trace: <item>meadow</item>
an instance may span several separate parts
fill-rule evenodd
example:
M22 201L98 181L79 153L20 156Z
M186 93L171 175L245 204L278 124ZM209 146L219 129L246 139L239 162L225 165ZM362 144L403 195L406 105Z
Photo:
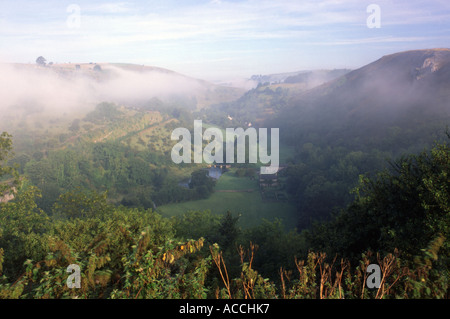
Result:
M179 203L172 203L158 207L157 211L166 217L177 216L181 215L189 211L208 210L216 214L223 214L229 211L235 215L240 215L239 223L242 228L249 228L258 225L264 219L271 220L280 219L287 230L294 228L297 221L296 208L294 204L290 202L263 201L259 189L258 180L245 177L235 177L234 170L230 170L222 175L215 186L215 192L207 199L198 200Z

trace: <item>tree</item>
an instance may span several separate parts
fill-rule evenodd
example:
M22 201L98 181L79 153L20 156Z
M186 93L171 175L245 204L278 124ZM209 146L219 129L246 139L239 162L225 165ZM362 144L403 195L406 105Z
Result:
M10 153L12 149L12 144L11 135L5 132L3 132L0 136L0 164L8 159ZM3 175L8 173L8 168L4 167L0 165L0 177L4 176Z
M205 170L196 170L198 171L194 171L191 175L191 180L189 184L190 188L195 190L196 193L198 198L207 198L212 194L214 190L215 182L212 178L207 175L207 171Z
M69 130L75 133L79 131L80 129L80 121L79 119L75 119L72 123L70 127L69 126Z
M12 146L12 136L5 132L0 135L0 182L4 178L13 177L13 179L8 181L8 183L0 183L0 198L5 193L11 192L12 187L18 184L18 173L16 169L7 165L7 160L11 158Z
M45 66L46 64L46 60L43 56L39 56L36 60L36 63L39 65Z
M53 212L56 216L69 219L86 218L91 218L95 217L100 218L104 218L114 208L109 204L107 202L107 193L99 194L95 192L80 190L73 191L62 194L54 206Z
M223 216L220 224L218 229L218 233L220 237L218 240L219 245L223 250L227 250L227 249L232 247L236 241L241 231L238 226L238 223L240 215L234 217L230 211L226 211L228 212Z
M95 110L91 112L86 115L85 120L91 122L95 123L110 122L114 121L120 118L123 113L119 110L119 106L113 103L102 102L96 106Z
M442 248L444 256L448 256L450 251L449 237L450 221L450 191L448 175L450 168L450 147L446 144L438 144L431 151L405 157L393 163L391 171L384 171L375 178L365 178L361 177L360 184L354 191L356 195L355 201L332 221L328 223L314 227L309 236L309 246L316 250L327 250L327 254L333 256L337 253L346 257L358 258L362 252L369 250L381 252L388 252L398 248L405 256L413 256L435 239L440 236L447 238ZM329 242L333 243L331 248Z

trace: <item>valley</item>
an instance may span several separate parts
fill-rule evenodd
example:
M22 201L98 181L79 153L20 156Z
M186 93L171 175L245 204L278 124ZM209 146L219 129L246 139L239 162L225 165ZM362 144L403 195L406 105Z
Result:
M450 115L450 49L431 49L402 52L386 56L355 70L340 69L310 71L252 77L258 84L250 90L222 86L195 79L161 68L127 64L92 63L43 66L19 65L0 66L11 80L1 82L0 127L4 132L0 140L0 267L5 249L4 275L14 281L0 281L0 296L25 293L40 296L68 296L74 293L64 289L44 292L34 278L60 278L60 270L68 261L83 265L91 279L84 287L86 296L120 298L139 295L143 289L150 297L198 297L231 296L232 292L223 288L212 262L221 270L226 260L236 288L235 296L242 296L240 279L258 281L260 297L269 298L276 296L292 272L316 263L326 265L330 256L342 256L354 274L348 273L348 296L359 298L355 286L361 286L358 264L369 262L371 250L385 254L401 251L402 269L411 275L402 281L389 277L391 284L401 283L390 292L392 297L403 294L445 296L447 288L423 286L420 276L426 263L428 276L439 279L448 270L449 154L448 146ZM238 162L238 137L221 156L234 150L225 164L209 163L203 158L195 160L195 129L201 150L210 145L203 133L214 128L224 136L227 128L279 129L279 155L279 171L261 175L261 168L270 165L262 161L250 162L250 148L272 150L274 139L266 145L260 136L244 144L245 162ZM193 133L185 151L189 160L175 162L171 154L177 141L170 136L178 127ZM289 281L293 296L305 294L306 288ZM159 278L162 287L149 288L147 278ZM10 288L22 280L30 284L16 291ZM375 291L366 291L362 297L376 297ZM244 260L245 256L250 257L256 272ZM41 272L41 263L52 272Z
M442 77L450 60L449 50L408 51L384 58L358 70L340 70L305 72L252 77L259 82L258 87L246 92L237 89L222 87L186 77L165 69L127 64L54 64L47 67L13 66L18 75L34 79L42 73L52 81L55 74L60 79L57 85L64 93L69 85L74 87L73 92L62 99L79 98L77 90L89 86L95 88L83 99L92 101L87 109L71 108L60 114L51 111L52 105L35 106L28 103L13 109L0 119L3 128L12 134L16 155L12 162L20 165L18 170L43 191L42 205L48 211L61 193L79 187L108 192L112 203L158 209L170 216L194 209L211 209L220 214L229 210L239 213L251 210L250 217L242 217L242 226L257 225L262 218L286 218L285 224L304 229L313 220L327 219L333 209L341 209L353 199L349 191L356 186L360 174L370 174L387 166L387 162L407 153L416 152L445 136L445 127L450 114L445 99L448 93ZM278 127L281 140L280 161L286 168L282 195L289 203L265 205L263 199L277 198L276 191L265 195L259 191L257 170L262 164L233 165L234 175L240 166L253 170L253 184L243 188L239 184L249 184L237 177L236 188L223 189L233 173L228 172L219 179L210 198L185 201L194 196L178 184L189 179L193 171L207 167L207 163L174 165L169 154L176 142L170 139L171 132L179 126L192 130L195 119L204 121L203 130L215 127L221 129L224 136L226 127ZM107 85L118 88L115 93L108 93L115 102L92 102L106 97L103 87ZM433 110L426 110L420 105L422 99L435 100ZM122 90L129 91L134 86L126 101L120 98ZM255 190L247 193L224 192L241 189ZM441 79L431 90L434 77ZM143 90L149 84L154 90ZM32 94L38 94L40 88L35 88ZM171 83L161 90L164 82Z

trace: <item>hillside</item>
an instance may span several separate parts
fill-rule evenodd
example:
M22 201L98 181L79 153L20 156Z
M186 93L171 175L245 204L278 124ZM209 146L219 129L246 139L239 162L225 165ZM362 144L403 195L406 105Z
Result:
M130 64L94 63L66 63L46 65L26 64L0 64L0 71L3 75L0 79L0 95L3 99L0 108L3 115L0 119L0 124L9 124L25 118L32 113L34 117L41 113L45 113L45 118L90 111L100 102L111 102L128 106L140 106L148 104L152 100L157 99L163 103L170 104L192 110L205 108L213 104L235 100L246 92L241 89L221 86L193 78L162 68Z
M228 125L241 126L253 125L257 127L263 125L267 118L272 118L282 110L288 106L288 101L314 88L324 84L350 72L348 69L335 69L333 70L319 70L303 71L264 75L254 75L249 79L257 86L248 91L239 98L233 101L212 105L209 109L198 113L198 116L204 117L211 122L224 127ZM228 119L233 117L233 121Z
M268 83L272 84L293 83L303 83L305 87L309 89L313 87L324 83L330 81L351 71L352 70L346 69L335 69L333 70L308 70L293 72L273 74L263 75L255 75L251 76L250 80L257 82L259 84L263 84Z
M403 52L385 56L372 63L329 82L305 92L298 94L291 100L288 107L283 110L275 121L269 120L269 123L293 130L291 141L311 138L313 132L320 135L320 139L344 144L357 137L360 143L376 137L382 139L397 134L399 130L408 130L413 133L421 128L430 127L434 123L438 125L448 122L450 115L449 97L450 93L450 49L434 49Z
M389 163L406 154L415 153L431 148L435 141L446 141L446 129L450 122L450 106L448 97L450 92L450 49L434 49L403 52L383 57L376 61L327 83L307 91L291 94L283 100L284 104L278 111L264 116L260 124L263 127L274 127L280 129L280 140L295 149L292 166L288 171L288 191L297 203L299 220L298 228L310 227L311 221L327 219L335 212L345 207L354 199L355 193L350 192L357 186L360 175L371 176L381 169L391 169Z
M160 89L160 94L156 94L152 97L157 97L167 101L173 101L173 99L180 101L186 100L191 101L194 109L200 109L208 107L214 104L231 101L235 100L246 92L242 89L218 85L212 83L204 80L192 78L167 69L151 66L127 64L106 64L101 68L108 70L108 67L115 67L127 72L132 71L142 76L144 80L149 80L143 83L145 92L145 86L150 92L154 84ZM145 97L135 102L140 103L144 103L148 101L148 96L143 95ZM121 73L117 72L111 76L120 78ZM158 75L167 75L169 78L159 78ZM154 83L160 80L162 83Z

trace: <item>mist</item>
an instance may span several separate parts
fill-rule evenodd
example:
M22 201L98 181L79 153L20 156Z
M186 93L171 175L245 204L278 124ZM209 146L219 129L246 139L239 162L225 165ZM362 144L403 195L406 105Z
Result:
M94 71L92 64L82 64L77 71L75 64L66 64L47 66L43 66L27 64L1 64L0 69L0 125L4 126L30 117L37 117L49 119L83 114L88 112L94 108L96 104L104 101L117 103L123 105L132 106L136 103L143 103L155 97L163 100L172 96L193 97L197 94L202 94L207 89L202 82L166 70L153 68L144 69L144 67L130 70L108 64L101 64L102 71Z
M309 136L317 144L326 136L339 136L342 143L347 139L352 139L356 133L364 132L359 138L358 145L362 145L365 138L368 142L375 136L388 136L400 128L406 128L411 132L426 125L432 126L426 122L434 121L436 134L442 131L443 123L450 115L450 110L448 100L448 91L450 68L450 50L417 50L385 56L363 67L346 74L330 82L325 83L293 98L287 111L279 114L278 119L264 125L291 127L302 132L293 136ZM321 131L315 137L311 137L316 129ZM320 122L320 128L316 127Z
M106 70L110 75L105 81L93 83L94 91L94 95L96 100L112 101L124 104L146 102L152 98L157 97L164 100L172 96L184 96L188 97L201 93L204 89L199 81L185 77L169 71L148 71L140 72L130 71L109 65Z

